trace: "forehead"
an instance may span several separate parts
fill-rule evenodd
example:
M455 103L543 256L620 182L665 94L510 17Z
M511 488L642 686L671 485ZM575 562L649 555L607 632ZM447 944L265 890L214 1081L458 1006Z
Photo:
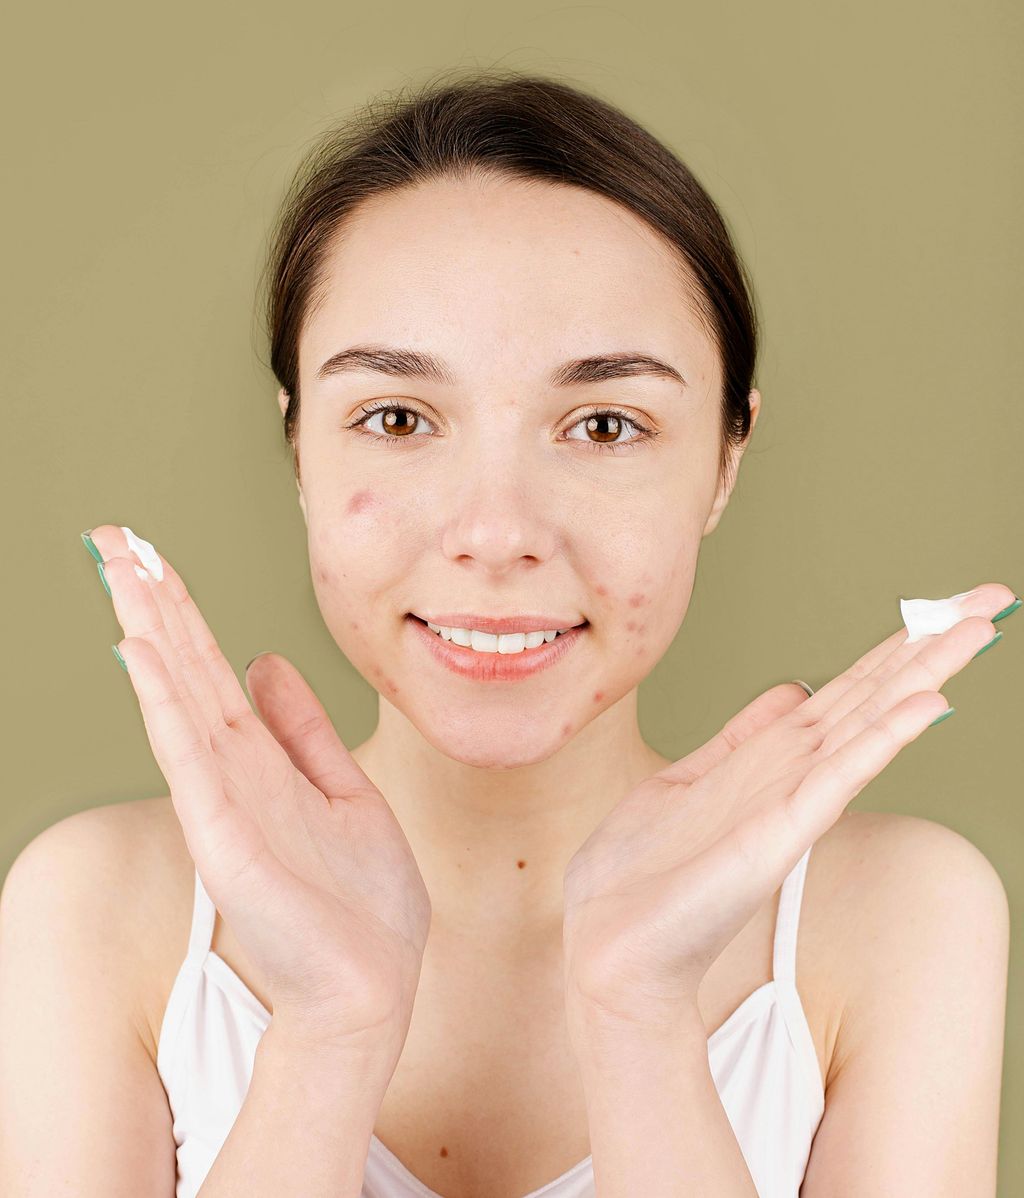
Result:
M438 353L465 365L485 357L523 377L572 355L627 349L647 351L669 359L702 391L718 377L715 350L692 299L678 257L660 235L627 209L586 189L538 181L478 179L439 180L373 198L359 207L327 251L322 282L304 329L300 349L300 370L309 379L324 359L350 343L391 341Z

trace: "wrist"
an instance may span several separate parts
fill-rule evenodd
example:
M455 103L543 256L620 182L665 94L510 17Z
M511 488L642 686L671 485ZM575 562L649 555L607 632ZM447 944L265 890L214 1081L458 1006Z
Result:
M679 1005L671 1011L637 1012L627 1017L590 1002L567 1005L567 1020L571 1042L578 1058L596 1062L604 1067L614 1067L620 1064L628 1065L640 1059L654 1061L668 1052L675 1059L690 1051L701 1058L707 1054L707 1031L696 1003L692 1001Z
M273 1018L257 1045L256 1060L267 1067L301 1075L326 1092L342 1097L349 1093L380 1089L381 1099L399 1059L405 1037L396 1031L381 1029L345 1038L331 1039L312 1037Z

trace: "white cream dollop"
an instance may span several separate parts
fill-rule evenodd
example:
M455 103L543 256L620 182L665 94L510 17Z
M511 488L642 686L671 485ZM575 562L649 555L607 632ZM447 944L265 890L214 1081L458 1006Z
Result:
M142 563L149 575L159 581L163 580L163 571L160 559L152 544L134 534L132 530L126 526L120 526L127 539L129 549L133 551ZM139 574L138 567L135 572Z
M966 617L967 613L962 606L961 601L974 592L970 591L942 599L900 599L900 607L904 623L910 634L906 643L918 641L926 636L944 632Z

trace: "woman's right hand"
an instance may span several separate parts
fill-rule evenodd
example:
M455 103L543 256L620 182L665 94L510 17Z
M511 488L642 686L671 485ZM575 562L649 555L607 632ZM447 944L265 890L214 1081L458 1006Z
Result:
M203 885L264 981L272 1001L274 1025L305 1044L331 1046L407 1033L431 916L429 896L409 844L388 803L348 752L311 688L287 658L271 653L254 658L246 678L258 717L179 575L161 555L162 580L136 573L141 562L121 527L109 524L90 529L125 637L118 644L138 699L152 751L170 789L172 802Z

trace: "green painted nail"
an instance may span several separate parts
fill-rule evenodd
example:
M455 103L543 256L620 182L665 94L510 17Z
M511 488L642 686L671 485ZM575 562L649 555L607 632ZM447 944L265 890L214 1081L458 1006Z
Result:
M99 563L103 561L102 556L98 550L90 535L91 529L85 531L80 534L83 542L90 553Z
M128 668L125 661L116 644L112 644L111 647L115 656L121 667L126 672L128 672Z
M1002 639L1003 635L1002 631L998 631L990 641L984 645L973 655L972 660L980 655L995 644Z
M1022 604L1021 598L1017 597L1010 605L992 617L992 622L997 621L1014 613Z
M955 707L951 707L943 713L929 724L929 727L936 725L949 717L956 711Z
M97 562L97 570L107 595L112 598L112 594L105 576L105 573L102 560L101 562Z

